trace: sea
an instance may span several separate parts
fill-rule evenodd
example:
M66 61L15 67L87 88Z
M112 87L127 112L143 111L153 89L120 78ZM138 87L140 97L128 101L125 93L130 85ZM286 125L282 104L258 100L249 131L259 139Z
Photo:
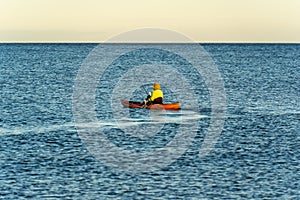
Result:
M0 199L183 199L300 199L300 44L169 44L83 44L48 43L30 44L9 44L1 43L0 48ZM152 90L151 85L158 81L164 91L164 103L180 102L183 109L174 111L123 108L119 100L142 101ZM202 54L195 50L195 45L200 47Z

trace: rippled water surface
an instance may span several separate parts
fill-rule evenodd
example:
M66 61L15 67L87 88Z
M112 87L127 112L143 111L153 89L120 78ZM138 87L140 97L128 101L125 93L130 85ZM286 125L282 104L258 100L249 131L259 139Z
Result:
M199 157L199 150L207 132L212 113L210 93L201 77L197 76L185 61L159 51L145 49L138 52L138 56L133 53L117 59L105 73L97 85L95 107L97 121L75 125L72 111L73 93L76 76L83 61L96 45L92 44L0 44L0 197L4 199L17 199L21 198L48 199L62 198L79 199L283 199L300 199L300 137L299 132L300 45L270 44L204 44L204 48L213 59L223 78L227 101L227 108L224 128L213 150L206 157ZM198 107L190 107L177 112L167 112L153 113L148 110L129 110L121 108L114 112L109 95L120 77L126 72L126 66L136 65L136 55L140 63L147 64L144 59L163 60L165 65L176 65L180 73L186 76L197 96ZM150 152L163 147L176 138L176 132L179 128L179 121L181 126L195 135L191 144L174 162L155 171L133 173L109 165L105 160L97 159L77 131L90 127L97 127L111 141L118 147L134 152ZM163 87L166 102L180 101L177 94ZM141 100L145 95L142 86L132 95L131 100ZM141 130L142 135L129 135L123 130ZM126 111L127 117L116 120L112 117ZM191 46L184 44L176 45L188 52ZM159 133L155 134L147 130L159 127ZM126 48L126 45L110 44L119 49ZM190 122L197 122L197 129L191 127ZM150 85L146 83L145 87L150 90ZM143 78L138 77L135 81Z

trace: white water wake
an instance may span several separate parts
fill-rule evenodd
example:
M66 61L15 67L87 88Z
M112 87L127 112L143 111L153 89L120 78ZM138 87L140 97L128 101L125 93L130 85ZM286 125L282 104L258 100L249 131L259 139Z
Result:
M173 123L188 124L192 121L197 120L208 117L209 116L197 114L193 112L176 113L168 112L170 113L165 113L148 117L138 118L127 118L113 119L109 121L98 121L83 123L79 123L69 122L62 124L51 125L31 126L8 127L0 128L0 136L9 135L17 135L29 133L36 134L40 134L55 131L60 131L60 130L69 132L74 131L78 129L92 128L97 128L97 127L101 128L105 127L110 128L116 128L136 126L148 124L154 124L152 125L158 124Z

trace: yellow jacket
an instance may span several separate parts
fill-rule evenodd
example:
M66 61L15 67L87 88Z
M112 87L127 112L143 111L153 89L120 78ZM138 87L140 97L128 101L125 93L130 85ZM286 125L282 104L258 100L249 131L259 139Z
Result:
M160 97L163 98L163 92L159 89L157 89L153 91L150 98L151 101L154 101L155 99Z

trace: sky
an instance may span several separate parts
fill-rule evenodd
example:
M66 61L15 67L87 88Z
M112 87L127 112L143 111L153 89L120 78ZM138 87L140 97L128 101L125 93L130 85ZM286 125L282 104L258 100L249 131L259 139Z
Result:
M128 31L141 28L155 28L166 29L176 31L189 37L195 41L204 42L267 42L300 43L300 0L0 0L0 42L101 42L106 40L115 35Z

